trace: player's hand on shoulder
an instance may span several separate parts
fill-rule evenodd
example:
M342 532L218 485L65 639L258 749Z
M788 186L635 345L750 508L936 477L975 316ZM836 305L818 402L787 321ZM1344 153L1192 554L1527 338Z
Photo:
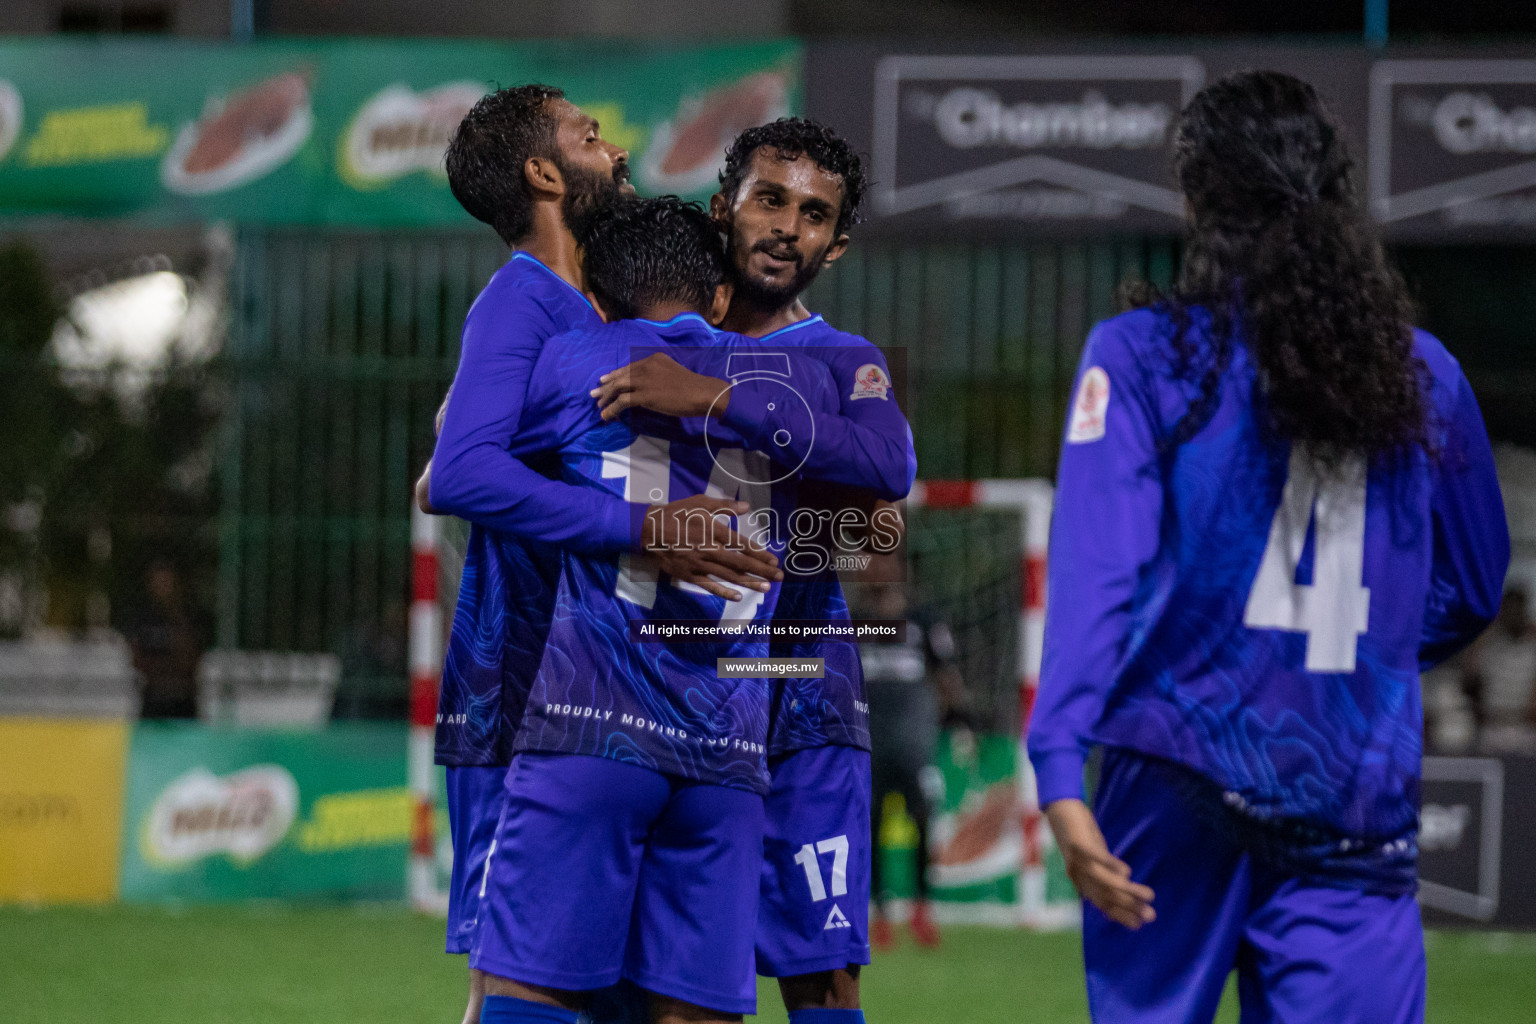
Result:
M700 495L652 507L647 513L642 541L643 549L656 558L660 568L675 581L692 583L725 600L740 600L740 587L764 592L784 576L775 557L748 538L743 538L727 524L726 517L748 512L748 503Z
M604 421L613 421L630 407L644 408L660 414L683 417L722 414L728 401L729 382L693 372L665 353L655 353L603 375L599 383L590 393L597 402Z
M1152 905L1154 894L1152 889L1131 880L1131 867L1111 852L1091 811L1082 800L1065 799L1052 802L1046 809L1052 833L1063 856L1068 875L1081 895L1112 920L1133 931L1157 918Z

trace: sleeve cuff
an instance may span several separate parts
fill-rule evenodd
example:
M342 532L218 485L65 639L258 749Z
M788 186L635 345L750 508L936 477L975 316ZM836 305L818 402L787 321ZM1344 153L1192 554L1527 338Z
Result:
M767 397L743 382L732 387L729 401L721 418L723 424L736 431L748 440L755 439L768 420Z
M1085 800L1084 782L1085 754L1078 748L1066 749L1055 749L1041 752L1031 751L1029 756L1035 772L1039 807L1043 808L1058 800L1067 799Z

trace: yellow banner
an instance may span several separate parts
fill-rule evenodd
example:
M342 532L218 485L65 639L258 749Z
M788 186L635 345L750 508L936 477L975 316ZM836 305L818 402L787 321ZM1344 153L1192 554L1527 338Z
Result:
M117 897L125 767L129 730L125 721L28 718L0 718L0 903L108 902Z

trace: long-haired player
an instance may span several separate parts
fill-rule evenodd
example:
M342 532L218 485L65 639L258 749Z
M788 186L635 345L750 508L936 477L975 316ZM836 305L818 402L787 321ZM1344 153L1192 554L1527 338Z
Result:
M1422 737L1419 672L1476 637L1496 611L1510 549L1486 431L1465 376L1438 340L1409 326L1409 302L1362 209L1345 140L1310 85L1278 72L1244 72L1207 86L1183 112L1176 130L1176 171L1193 227L1180 279L1166 298L1096 326L1084 352L1061 456L1041 688L1028 743L1041 798L1085 906L1084 945L1090 1010L1097 1021L1208 1022L1235 967L1245 1021L1414 1022L1423 1018L1425 967L1415 868ZM1092 746L1104 748L1092 809L1083 801L1084 760Z

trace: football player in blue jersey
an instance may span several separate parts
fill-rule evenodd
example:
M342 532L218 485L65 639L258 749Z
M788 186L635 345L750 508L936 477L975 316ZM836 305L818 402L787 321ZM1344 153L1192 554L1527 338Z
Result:
M437 762L448 766L448 805L455 856L449 903L448 952L467 954L474 934L479 880L501 805L501 785L532 674L540 659L559 569L552 545L617 552L648 544L670 574L721 593L722 581L742 583L772 569L772 557L728 546L666 549L656 545L674 519L699 508L733 509L734 503L698 498L656 508L546 478L508 453L517 429L529 372L548 337L601 320L587 300L576 231L628 189L627 153L601 138L598 123L549 86L529 85L497 91L479 101L460 125L446 155L450 189L469 213L492 226L515 253L481 293L466 319L462 355L452 394L441 414L437 455L417 488L424 508L459 515L473 523L444 671L437 721ZM482 979L473 972L466 1021L478 1020Z
M1084 955L1090 1008L1095 1021L1210 1022L1229 973L1235 968L1244 1021L1407 1024L1423 1020L1426 960L1415 888L1422 735L1419 672L1469 643L1495 614L1509 559L1509 538L1486 430L1465 376L1440 341L1410 326L1410 303L1363 210L1346 141L1310 85L1276 72L1240 72L1206 87L1181 114L1175 136L1176 172L1192 225L1181 274L1169 296L1098 325L1086 342L1062 450L1050 551L1048 612L1041 685L1028 740L1040 798L1084 903ZM1094 746L1103 750L1092 807L1084 801L1084 760Z
M594 992L625 978L652 994L652 1021L727 1021L755 1011L753 947L761 857L769 704L768 679L722 676L718 658L767 656L767 635L748 633L695 644L647 642L656 625L679 620L725 625L764 622L772 615L779 587L762 580L730 601L671 579L646 558L590 554L568 544L562 549L556 608L506 778L504 808L484 875L481 919L470 963L488 976L483 1024L575 1020ZM563 479L633 500L666 501L674 494L710 491L748 499L767 548L781 552L796 503L794 468L805 460L794 440L813 417L833 416L841 403L828 367L791 346L717 333L706 320L725 272L716 228L702 209L666 196L611 208L586 237L586 267L594 294L615 322L576 330L547 342L530 376L523 428L513 442L513 452L556 451ZM798 407L760 448L719 414L680 419L637 409L617 418L604 415L590 397L604 372L652 348L694 373L732 380L729 399ZM733 362L775 364L775 373L740 377L729 370Z
M822 504L868 508L873 501L894 502L905 496L916 473L910 433L899 411L886 357L866 339L838 331L807 309L799 297L822 269L845 253L867 184L860 160L845 140L814 120L787 118L745 131L730 148L711 210L727 239L732 298L722 327L778 344L804 346L826 362L839 386L841 420L822 432L804 476L857 489ZM757 945L758 972L778 979L791 1024L860 1024L858 968L870 961L868 921L872 856L868 706L855 642L820 637L813 641L775 644L774 656L824 659L825 679L785 679L776 698L770 749L772 784L766 803L766 833ZM606 375L598 396L610 415L634 406L681 415L697 414L713 402L723 382L699 377L660 354ZM800 568L790 561L776 614L782 620L848 622L848 608L835 570L820 561ZM746 395L729 398L722 419L751 439L774 432L775 412ZM895 508L875 508L875 529L893 549L901 528ZM822 445L833 429L839 441Z

